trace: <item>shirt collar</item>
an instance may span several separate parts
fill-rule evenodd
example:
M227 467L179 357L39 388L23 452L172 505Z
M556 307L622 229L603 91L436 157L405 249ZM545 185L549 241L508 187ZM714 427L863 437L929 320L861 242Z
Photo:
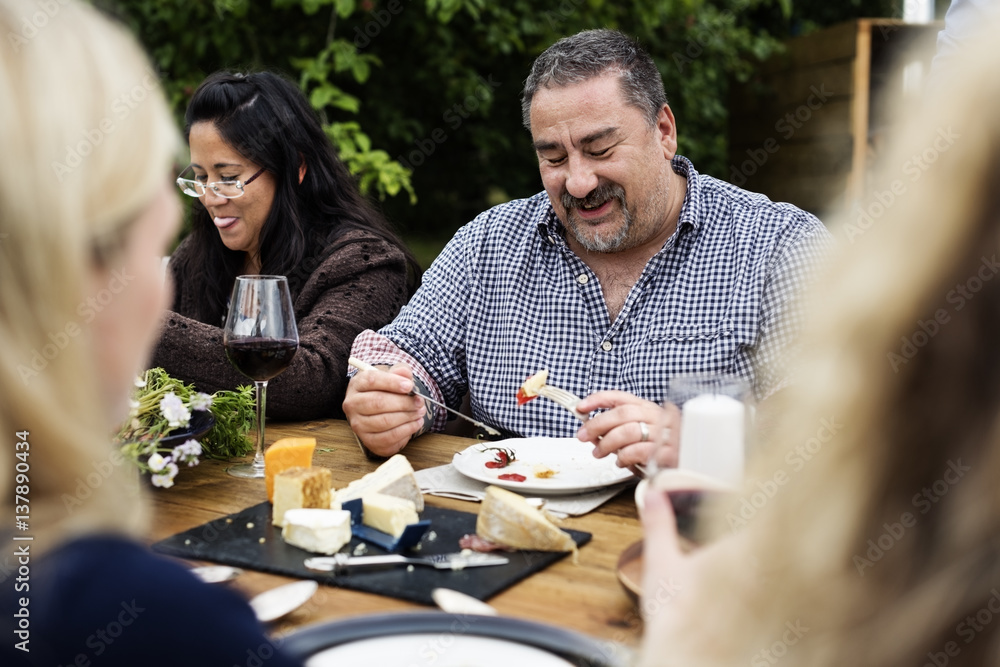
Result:
M683 224L690 224L696 231L701 225L701 215L700 186L697 171L689 159L679 155L675 155L671 162L674 172L686 178L686 192L678 220L677 229L679 230ZM553 244L558 239L564 238L565 227L555 213L547 194L544 191L535 196L544 198L546 206L540 207L541 213L536 224L536 231L545 243Z

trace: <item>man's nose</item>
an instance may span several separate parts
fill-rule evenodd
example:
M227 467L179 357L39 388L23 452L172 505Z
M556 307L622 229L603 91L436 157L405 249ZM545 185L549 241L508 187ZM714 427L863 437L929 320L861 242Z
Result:
M598 179L593 169L585 160L577 159L570 159L568 162L568 172L566 180L566 189L569 194L580 199L584 198L592 192L598 185Z

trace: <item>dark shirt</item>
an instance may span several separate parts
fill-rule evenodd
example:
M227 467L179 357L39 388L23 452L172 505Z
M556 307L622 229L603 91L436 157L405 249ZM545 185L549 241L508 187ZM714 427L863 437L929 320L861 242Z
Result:
M0 585L0 636L0 664L9 667L24 665L99 667L209 666L218 667L253 665L260 667L288 667L299 664L279 651L280 639L268 639L247 603L236 593L219 584L204 584L177 564L150 553L140 545L119 537L99 536L76 540L36 560L29 559L29 576L19 575L17 563ZM27 653L16 647L24 638L15 634L19 624L27 626ZM27 618L14 616L27 610ZM22 607L22 597L29 603Z

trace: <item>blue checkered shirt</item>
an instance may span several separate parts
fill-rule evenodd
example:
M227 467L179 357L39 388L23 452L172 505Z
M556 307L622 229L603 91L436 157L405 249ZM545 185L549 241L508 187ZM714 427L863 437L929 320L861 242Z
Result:
M646 266L615 321L610 321L599 279L565 243L563 227L544 192L494 207L460 229L425 274L422 286L389 326L358 336L352 353L372 363L418 362L418 376L435 396L457 409L468 390L474 417L515 436L572 436L580 424L568 411L547 400L535 400L518 407L514 396L524 379L541 369L549 369L549 383L583 397L599 390L619 389L658 403L665 398L672 376L694 373L734 373L748 380L759 400L782 387L788 374L784 363L800 323L794 297L811 279L833 242L820 221L802 210L697 173L690 161L677 155L671 166L688 181L676 231ZM444 428L445 416L439 413L433 428Z

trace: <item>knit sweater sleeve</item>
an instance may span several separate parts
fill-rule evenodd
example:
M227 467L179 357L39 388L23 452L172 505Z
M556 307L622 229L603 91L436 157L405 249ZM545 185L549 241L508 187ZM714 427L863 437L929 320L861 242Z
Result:
M293 296L300 341L299 349L287 370L268 382L267 416L278 419L300 420L340 416L347 383L347 360L353 339L364 329L377 329L392 320L407 299L407 267L402 251L383 240L360 231L344 235L342 246L313 269L298 295ZM204 323L192 318L199 295L195 293L188 278L197 269L187 264L187 239L177 250L170 264L176 291L173 307L166 315L151 365L163 367L168 373L209 393L252 382L233 368L225 356L221 323Z

